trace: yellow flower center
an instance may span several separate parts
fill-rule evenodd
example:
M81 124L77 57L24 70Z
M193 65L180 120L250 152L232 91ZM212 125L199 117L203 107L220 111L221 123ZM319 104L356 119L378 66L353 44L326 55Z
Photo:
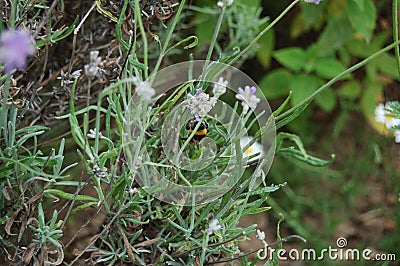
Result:
M385 119L390 121L394 119L394 117L386 115L385 114Z
M253 153L253 149L254 148L250 147L243 153L248 154L249 154Z

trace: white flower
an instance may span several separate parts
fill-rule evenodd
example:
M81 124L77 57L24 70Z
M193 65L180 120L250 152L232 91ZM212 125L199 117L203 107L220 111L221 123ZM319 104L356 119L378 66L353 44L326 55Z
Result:
M202 89L199 89L196 93L195 95L188 94L188 101L187 106L191 111L193 115L197 117L206 115L215 105L217 100L213 97L211 97L207 94L202 92Z
M61 70L60 76L56 78L60 80L61 80L61 86L63 87L73 83L75 79L80 77L81 75L81 71L83 70L79 69L81 70L77 70L70 74L67 73L69 72L63 72L65 71Z
M155 94L155 90L152 88L150 83L146 81L142 81L144 82L139 82L136 89L136 93L137 93L139 97L146 101L150 101L151 99Z
M216 231L221 229L223 227L218 223L220 222L216 219L212 220L209 224L209 227L205 230L208 235L210 235L214 233Z
M386 111L384 106L381 102L375 109L375 119L377 122L384 123L386 122Z
M99 51L91 51L90 54L89 64L84 65L84 69L85 73L88 77L93 78L97 73L99 69L98 65L99 65L101 61L101 57L98 57L99 53Z
M256 231L257 237L256 235L257 239L258 239L262 241L265 240L265 232L258 229Z
M259 102L261 100L254 95L257 89L253 85L252 87L248 86L245 86L244 91L240 86L238 89L239 93L235 95L237 99L242 101L243 113L245 114L248 112L249 108L249 107L254 110Z
M89 129L89 133L87 133L87 137L91 139L95 139L96 137L96 131L98 130L94 129ZM99 131L99 136L100 138L103 137L102 133L100 132Z
M224 7L231 6L234 2L234 0L221 0L217 2L217 6L221 8Z
M400 125L400 119L392 117L393 116L387 116L386 120L387 118L386 125L387 129L390 129L399 125Z
M135 166L137 168L139 168L143 162L143 158L140 156L138 156Z
M130 188L129 191L130 194L132 195L137 193L138 192L137 188Z
M238 248L240 247L236 247L236 249L234 250L237 255L240 255L242 253L240 249Z
M375 119L377 122L385 124L385 125L387 129L390 129L399 125L400 125L400 119L392 117L386 109L388 108L384 104L380 103L375 109Z
M217 83L214 84L213 90L213 94L215 98L219 98L221 95L225 94L226 90L226 86L228 85L228 81L226 80L224 81L223 77L220 77L217 82Z
M304 0L304 2L316 4L318 4L322 1L320 0Z
M394 111L389 103L386 103L385 106L386 111L388 115L387 114L386 121L387 119L386 124L387 128L390 129L399 125L400 125L400 120L399 118L395 118L391 115Z
M94 165L93 170L95 175L99 178L105 178L107 174L107 170L109 170L105 167L100 168L98 165Z
M263 148L261 144L257 142L255 142L243 152L243 157L246 158L252 157L249 161L248 163L253 162L259 159L263 156ZM253 139L253 137L249 136L245 136L240 139L240 145L243 150Z
M396 130L394 131L395 141L396 143L400 143L400 130Z

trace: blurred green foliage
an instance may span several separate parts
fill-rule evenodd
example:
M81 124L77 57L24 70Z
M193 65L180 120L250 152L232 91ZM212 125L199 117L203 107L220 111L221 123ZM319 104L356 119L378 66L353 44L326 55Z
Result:
M345 76L338 82L319 96L298 118L289 124L287 128L301 137L302 141L320 154L333 153L338 154L340 158L331 169L323 168L316 169L298 161L276 157L269 175L276 183L287 181L288 185L282 190L284 194L278 193L267 200L275 212L284 214L290 229L310 240L312 246L320 250L333 243L333 236L337 227L344 221L354 219L358 201L368 196L369 192L365 186L366 178L377 175L392 194L398 195L400 190L398 176L387 158L381 154L388 142L365 130L365 122L374 123L374 110L378 103L384 102L385 89L391 86L397 87L399 76L394 54L391 50L367 64L365 68ZM256 59L243 63L251 75L259 80L259 86L273 105L283 101L291 91L290 106L296 106L329 80L382 48L393 41L391 22L391 1L355 0L326 0L317 5L303 3L258 42L258 50L252 52ZM394 247L399 245L398 229L393 233L368 244L367 237L357 242L360 248L374 244L388 252L399 253ZM252 1L252 6L263 8L262 15L275 18L290 1L275 2L267 1ZM341 144L341 138L345 129L352 127L352 144ZM202 45L207 44L206 26L195 27ZM305 223L304 218L310 215L317 217L316 224ZM397 205L397 215L392 217L396 224L400 224ZM386 206L369 206L373 209L381 208L390 213ZM337 265L336 262L329 261L327 265ZM321 135L328 138L321 142ZM324 118L315 119L316 115ZM325 193L318 193L322 188ZM246 67L247 62L253 66ZM208 20L209 25L215 23ZM326 124L327 119L332 123Z

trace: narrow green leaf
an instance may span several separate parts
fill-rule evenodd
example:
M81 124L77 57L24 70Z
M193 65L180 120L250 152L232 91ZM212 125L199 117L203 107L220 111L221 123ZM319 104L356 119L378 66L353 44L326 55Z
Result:
M76 195L76 198L75 195L75 194L68 193L57 189L48 189L43 192L46 193L56 196L57 196L61 198L71 200L74 196L77 201L87 201L98 202L98 199L88 195Z
M60 242L52 238L48 238L49 241L55 246L59 248L63 247L62 246Z
M287 157L291 157L303 162L304 162L312 166L319 167L324 167L332 164L334 160L335 155L331 155L331 159L329 160L325 160L314 157L307 154L307 155L304 154L298 150L291 148L281 148L281 149L277 151L276 155L281 156Z
M42 203L39 203L38 208L38 218L39 228L41 229L45 227L45 219L44 212L42 207Z
M293 92L289 91L289 94L285 100L278 108L278 109L273 112L273 116L277 116L277 115L281 114L286 107L289 102L292 95L292 93Z
M97 202L89 202L85 203L76 207L71 211L71 215L74 215L81 210L83 210L92 206L98 205L97 204Z
M43 131L38 131L30 133L27 134L23 136L19 139L15 145L17 147L21 147L29 138L43 134L45 131L41 130Z
M265 207L256 208L255 210L254 210L248 213L249 215L254 214L261 213L269 210L272 208L269 206Z
M31 132L43 131L50 130L50 128L49 127L34 125L35 126L30 126L24 127L18 130L16 130L15 135L18 136L20 134L28 132L33 133Z
M54 229L55 226L57 221L58 214L57 210L54 210L52 218L50 224L50 229Z

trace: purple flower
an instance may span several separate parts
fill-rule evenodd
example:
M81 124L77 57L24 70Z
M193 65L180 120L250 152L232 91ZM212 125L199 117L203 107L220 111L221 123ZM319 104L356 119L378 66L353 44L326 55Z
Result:
M257 90L256 87L252 86L253 87L247 86L246 85L244 89L243 90L240 86L238 89L238 94L236 94L236 97L237 99L242 101L243 113L246 114L250 108L254 110L259 102L260 102L260 99L255 96L256 90Z
M221 229L223 227L218 223L220 222L216 219L212 220L209 224L209 227L205 230L208 235L210 235L217 231Z
M309 3L318 4L322 1L320 0L303 0L303 1Z
M34 40L31 35L26 29L20 29L15 31L11 30L6 30L1 33L0 38L0 62L4 67L4 71L9 74L15 69L24 69L26 66L26 61L28 56L34 54L35 52Z
M196 91L195 96L199 96L203 91L202 92L202 88L201 88Z

